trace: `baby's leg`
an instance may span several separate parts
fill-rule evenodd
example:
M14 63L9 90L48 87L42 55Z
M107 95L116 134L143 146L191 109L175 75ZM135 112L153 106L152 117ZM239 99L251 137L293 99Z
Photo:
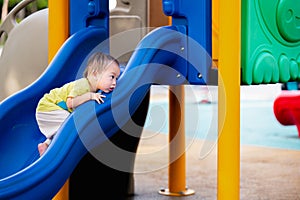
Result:
M69 115L70 113L64 110L55 110L57 111L45 112L40 112L36 113L36 117L38 125L40 130L46 137L47 138L45 142L38 144L38 150L40 154L40 155L44 154L51 142L51 141L59 128L61 125Z

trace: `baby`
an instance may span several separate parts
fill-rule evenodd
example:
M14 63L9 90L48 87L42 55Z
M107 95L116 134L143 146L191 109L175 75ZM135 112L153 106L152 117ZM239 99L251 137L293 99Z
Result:
M43 155L57 131L62 124L74 109L80 105L90 100L94 100L100 104L104 102L105 95L96 92L100 90L105 93L109 93L115 89L117 80L120 74L120 69L119 62L111 56L100 52L96 52L91 55L88 61L87 66L83 74L83 78L67 83L61 87L53 89L42 97L39 102L36 109L36 118L40 131L48 138L43 142L38 144L38 150L40 155Z

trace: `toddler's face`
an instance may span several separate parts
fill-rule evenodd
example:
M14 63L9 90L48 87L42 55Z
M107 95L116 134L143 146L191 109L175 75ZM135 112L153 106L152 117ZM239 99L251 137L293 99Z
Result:
M97 89L101 90L106 93L108 93L114 90L115 89L117 80L120 74L120 68L117 63L113 62L112 62L105 71L104 71L100 74L98 74L98 78Z

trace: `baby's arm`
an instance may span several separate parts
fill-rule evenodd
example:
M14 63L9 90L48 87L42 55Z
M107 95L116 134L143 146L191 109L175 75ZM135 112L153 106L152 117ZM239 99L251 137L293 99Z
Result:
M67 100L67 104L68 108L72 108L71 109L75 108L80 105L90 100L94 100L98 102L99 104L104 102L103 98L107 97L106 96L99 93L88 92L84 94L79 96L73 97L68 97Z

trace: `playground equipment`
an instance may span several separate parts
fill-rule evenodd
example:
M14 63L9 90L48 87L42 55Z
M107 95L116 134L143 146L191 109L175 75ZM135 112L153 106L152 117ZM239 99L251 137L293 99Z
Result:
M273 110L277 120L283 125L296 125L298 130L298 134L300 138L300 125L299 105L299 98L298 83L300 72L300 36L299 21L300 5L298 1L296 5L294 5L295 1L285 1L273 2L270 4L266 5L262 3L262 12L264 19L270 18L267 10L270 10L270 6L276 9L276 17L271 23L267 24L268 30L272 30L272 39L273 41L271 45L266 45L263 47L271 51L260 55L265 55L265 61L267 60L274 69L277 65L279 69L274 73L279 80L284 83L285 90L282 91L275 100L273 106ZM278 72L279 70L279 77L277 76Z
M296 125L298 131L298 135L300 138L300 109L299 105L300 97L300 92L297 90L292 91L284 90L286 91L282 91L280 95L275 99L273 106L274 113L276 117L277 120L283 125L288 126L292 125Z
M143 102L147 105L147 100L151 84L166 84L179 85L187 82L185 77L189 74L192 80L204 83L207 76L207 59L204 66L198 66L198 58L186 57L188 51L192 51L186 44L186 24L179 21L173 26L158 29L148 35L142 40L129 61L125 70L119 80L119 87L112 94L108 94L105 102L101 107L95 106L94 102L89 102L78 108L62 126L59 130L52 144L43 157L39 158L35 145L44 139L37 127L34 116L36 104L43 94L53 88L79 77L79 72L83 70L85 61L89 54L97 50L106 52L110 49L106 40L108 36L108 1L71 1L69 6L70 20L69 26L70 36L57 53L42 76L36 80L33 84L13 95L1 103L1 114L0 118L1 124L1 163L5 163L5 167L1 165L0 198L16 199L21 198L52 198L68 178L82 158L90 152L95 151L111 139L115 137L127 126L132 126L130 119L139 109ZM129 163L124 166L124 162L120 164L132 174L134 157L127 157ZM187 72L187 65L203 69L203 73L198 72L192 77L193 73ZM177 4L175 10L167 10L181 17L182 13ZM132 129L137 138L141 131L140 126ZM125 149L136 149L138 140L134 140L133 144ZM188 23L195 23L195 19L188 15ZM147 106L143 106L142 116L145 118ZM196 29L191 28L189 33L196 36ZM189 65L183 61L190 59ZM20 117L19 112L27 114ZM206 45L206 37L202 41ZM190 45L195 45L191 40ZM21 182L26 179L26 183ZM49 185L54 185L50 189ZM163 66L172 66L167 68ZM9 158L18 158L13 160Z
M0 87L0 101L31 84L35 80L39 77L48 65L48 25L48 9L44 9L34 13L27 17L19 23L16 22L17 13L34 0L30 1L23 1L15 7L8 15L5 20L1 25L0 32L0 36L6 32L7 38L0 56L0 71L1 69L0 78L1 82Z
M15 113L10 111L11 106L16 106L20 101L8 106L6 111L6 106L11 100L1 103L1 111L5 111L1 117L1 127L2 131L1 137L3 137L2 143L4 143L1 156L1 159L5 165L1 166L1 192L1 198L44 198L48 199L53 197L64 181L60 178L62 174L68 176L72 171L72 167L63 169L66 165L60 162L68 163L68 159L63 154L60 160L57 156L57 163L50 163L51 167L60 166L63 170L54 175L53 179L55 183L53 188L46 189L50 187L44 185L44 189L49 191L38 190L41 188L36 188L40 181L45 178L43 173L36 176L31 176L30 172L36 170L43 162L38 161L36 166L34 162L38 157L36 154L36 144L41 138L35 126L34 113L35 107L34 103L30 106L26 108L22 107ZM78 67L83 60L92 50L94 46L100 43L103 39L107 38L107 29L101 30L87 29L86 34L74 35L72 40L62 48L61 56L49 66L49 71L45 72L45 76L40 81L44 84L48 85L55 84L61 84L77 74L73 67ZM31 95L35 96L40 92L45 93L38 89L41 85L37 83L10 98L23 97L19 100L23 101L25 107L33 102L24 102L24 99L29 98L27 101L31 101L36 102L37 98L29 99ZM18 184L16 180L25 176L29 176L26 180L27 184ZM5 177L16 173L24 168L25 173L21 172L9 179L3 180ZM129 149L137 143L131 142L125 139L124 142L128 142L126 147ZM22 138L21 133L33 134L32 137ZM11 147L17 145L20 152L14 152ZM143 111L138 120L143 120L142 116L146 114L144 106ZM17 117L19 112L29 114L19 118ZM51 162L52 158L45 156L46 162ZM57 170L52 168L47 170L46 177L52 170ZM6 124L7 120L11 121L11 125ZM70 162L74 169L76 164ZM13 128L16 123L19 129ZM11 158L18 158L19 156L23 159L8 159ZM21 137L15 137L13 133L15 133ZM15 120L10 120L11 117L16 118ZM50 178L46 181L49 185ZM61 74L57 78L56 73ZM31 91L36 91L32 94L29 94ZM138 131L136 133L138 136L139 130L133 129ZM102 175L101 180L105 181ZM126 162L121 164L126 166ZM121 186L126 189L126 185ZM78 160L82 157L79 155ZM76 131L76 127L72 130ZM80 152L80 143L79 145L79 151ZM27 157L30 159L26 161ZM4 128L5 125L8 129ZM66 76L66 74L71 74ZM123 139L123 137L118 137Z
M149 7L150 5L149 0L133 0L127 1L118 0L116 3L116 7L110 10L110 15L109 19L110 23L110 35L113 36L117 34L123 34L123 36L118 39L114 40L110 40L110 52L112 56L118 57L118 61L121 63L127 63L131 56L132 52L139 42L146 34L148 32L147 30L149 18ZM127 49L128 53L125 53Z
M125 127L135 126L130 120L137 112L145 117L149 91L151 84L167 84L171 85L194 84L205 84L209 82L209 71L212 61L208 58L211 53L211 36L210 1L199 0L181 1L162 0L165 13L172 17L172 26L159 28L150 33L142 40L133 53L119 81L119 87L112 93L108 95L105 104L98 106L91 101L78 108L63 125L44 156L39 159L35 144L44 139L39 133L34 117L34 109L38 100L42 94L53 88L78 77L77 72L82 71L83 67L79 63L84 63L87 56L94 50L109 51L109 45L105 42L108 37L108 8L107 1L85 1L70 1L69 11L71 16L69 25L70 35L50 64L46 72L30 86L7 99L0 106L1 139L0 144L0 163L6 163L9 168L1 166L0 198L52 198L72 173L76 166L82 166L80 162L89 160L92 153L102 148L104 144L114 137L119 138ZM239 0L221 0L213 3L219 10L219 46L218 56L219 84L219 103L218 180L218 199L239 199L239 184L240 142L239 138L240 124L240 102L239 98L241 79L243 84L273 83L277 81L288 81L287 76L294 77L296 55L294 52L299 44L297 35L291 34L283 27L280 32L274 31L274 15L266 15L258 12L254 9L261 6L261 10L265 11L267 2L274 7L278 5L279 15L287 12L291 1L277 1L277 5L271 1L244 1L242 5ZM263 34L265 40L254 42L252 47L250 39L254 37L253 29ZM243 10L242 20L251 21L241 36L241 5ZM129 158L126 167L131 174L133 166L134 156ZM262 23L259 29L255 20L262 22L266 18L272 22L270 26ZM243 43L242 47L252 56L248 57L241 53L241 37ZM130 148L134 151L139 140L135 140ZM140 127L133 131L138 136L141 131ZM287 54L281 53L274 50L282 48ZM179 192L169 188L169 192L174 193ZM267 70L261 71L263 66L267 66ZM28 114L19 117L20 112ZM274 62L278 56L280 63ZM286 70L285 65L294 72ZM272 34L264 35L267 30ZM264 46L266 41L273 41ZM55 186L49 189L48 184ZM242 80L240 75L242 66ZM180 187L181 192L186 190ZM280 27L283 22L278 22ZM287 57L292 59L287 62Z
M270 1L258 0L252 1L248 0L243 2L242 7L242 52L241 50L242 56L241 64L242 70L242 84L262 84L294 81L298 79L300 75L299 65L300 53L300 42L299 21L300 5L291 0L282 0Z
M36 0L25 0L27 1L22 1L14 7L0 27L0 35L5 34L8 36L3 48L0 58L1 73L0 74L0 80L3 81L0 87L0 101L29 85L39 77L48 65L48 9L44 9L36 12L27 17L19 23L17 23L17 14L24 8ZM147 10L148 0L138 1L139 0L130 1L130 5L125 5L119 0L117 5L124 5L117 7L110 12L110 34L112 35L132 28L139 28L140 30L147 25L147 12L143 12ZM147 32L142 32L138 35L130 36L130 48L133 49ZM111 44L111 54L117 54L120 46L125 46L129 49L128 44L119 44ZM127 54L119 58L120 63L124 63L128 61L131 54ZM54 53L50 52L49 54L53 57L56 51ZM62 23L58 18L58 23Z

